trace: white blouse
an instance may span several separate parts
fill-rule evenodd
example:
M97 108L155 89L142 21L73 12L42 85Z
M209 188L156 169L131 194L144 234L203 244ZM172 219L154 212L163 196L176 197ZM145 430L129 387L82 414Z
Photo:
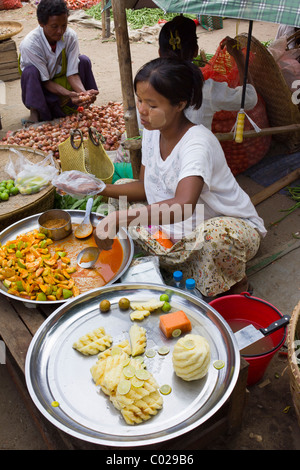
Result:
M263 221L258 215L247 193L240 187L228 166L223 150L218 140L213 133L202 125L198 125L190 128L176 145L169 156L163 161L160 152L160 134L158 130L151 131L144 129L142 147L142 163L145 167L144 184L148 204L153 204L173 198L180 180L189 176L201 176L205 182L197 204L197 210L188 219L170 226L163 224L165 231L170 233L176 241L189 233L200 223L207 219L219 216L225 216L242 218L259 231L263 237L266 233Z

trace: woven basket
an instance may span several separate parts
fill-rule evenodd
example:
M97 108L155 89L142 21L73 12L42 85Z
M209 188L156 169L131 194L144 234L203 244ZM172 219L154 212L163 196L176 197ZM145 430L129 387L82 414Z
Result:
M23 27L24 26L20 23L16 21L0 21L0 41L7 39L8 39L22 31ZM8 30L9 28L9 31L5 31Z
M300 112L297 105L292 103L292 93L287 84L281 71L272 55L263 44L252 36L251 39L251 52L253 52L253 59L250 61L249 68L256 90L263 98L265 102L269 121L271 127L279 127L294 124L300 124ZM285 143L291 152L295 152L300 149L300 131L294 131L294 132L282 134L274 134L274 139ZM235 37L240 43L242 47L247 47L248 34L244 33Z
M81 140L75 138L76 130L71 136L58 146L62 171L68 171L75 170L91 174L98 178L107 184L111 183L114 175L114 165L104 149L99 139L95 140L92 133L89 133L89 137L85 140L81 134Z
M54 208L55 189L51 184L37 193L26 195L19 194L15 196L10 196L9 200L0 202L0 230L3 230L19 220L30 216ZM23 147L14 145L0 145L0 181L10 178L5 171L5 167L9 160L9 156L12 154L11 149L14 148L22 153L24 157L33 163L37 163L43 160L47 155L43 152L38 150L34 150L27 147Z
M291 319L288 330L287 340L288 350L288 357L290 380L290 387L294 405L297 416L299 427L300 425L300 353L299 355L300 347L300 301L295 308L292 314ZM298 355L296 355L298 351Z

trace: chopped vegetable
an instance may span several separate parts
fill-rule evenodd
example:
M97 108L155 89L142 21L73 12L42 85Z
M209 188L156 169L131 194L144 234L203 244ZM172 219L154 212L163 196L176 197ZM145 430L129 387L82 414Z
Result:
M41 301L49 300L53 301L66 299L79 294L79 291L70 275L77 270L68 266L70 260L66 257L61 257L57 251L52 256L48 247L54 242L36 229L23 235L20 235L14 240L9 241L0 248L0 280L7 289L7 293L26 299Z

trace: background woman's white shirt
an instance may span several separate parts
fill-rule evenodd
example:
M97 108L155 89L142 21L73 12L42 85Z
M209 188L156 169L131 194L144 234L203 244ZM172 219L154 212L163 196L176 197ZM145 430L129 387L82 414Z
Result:
M218 82L208 78L204 83L202 91L203 95L203 101L201 107L197 110L192 107L186 108L185 113L186 117L193 123L198 125L202 124L209 129L211 129L214 113L222 110L229 111L239 111L241 107L242 91L243 87L239 86L234 88L229 87L226 82ZM257 103L257 94L255 89L251 84L247 84L246 89L244 110L249 110L253 109Z
M238 184L227 164L223 150L219 142L212 132L202 125L191 127L174 148L166 160L161 159L160 148L160 131L156 130L152 131L143 130L142 163L145 167L144 184L148 204L152 204L173 198L179 181L187 176L201 176L205 182L198 203L203 209L205 219L221 216L239 217L244 219L259 231L261 235L265 237L266 231L263 221L258 215L249 197ZM201 211L195 213L188 220L184 221L184 228L181 222L165 228L176 240L189 233L201 222Z

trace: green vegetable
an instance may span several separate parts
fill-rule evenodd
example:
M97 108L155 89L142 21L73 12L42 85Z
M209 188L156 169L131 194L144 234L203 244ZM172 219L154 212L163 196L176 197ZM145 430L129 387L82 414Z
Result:
M286 189L293 200L296 201L296 204L295 204L288 209L282 210L280 211L282 212L286 212L286 213L283 217L276 221L272 223L271 224L271 225L275 225L277 224L284 219L298 208L300 208L300 185L293 187L287 187Z
M169 13L165 14L163 10L158 8L141 8L136 10L126 9L126 16L128 25L133 29L139 29L146 25L147 26L152 26L158 23L159 19L164 19L168 21L174 18L179 13ZM84 12L96 19L101 20L102 16L101 14L102 6L101 2L89 9ZM195 19L197 15L191 15L187 14L183 16ZM113 12L111 10L111 16L113 16Z

